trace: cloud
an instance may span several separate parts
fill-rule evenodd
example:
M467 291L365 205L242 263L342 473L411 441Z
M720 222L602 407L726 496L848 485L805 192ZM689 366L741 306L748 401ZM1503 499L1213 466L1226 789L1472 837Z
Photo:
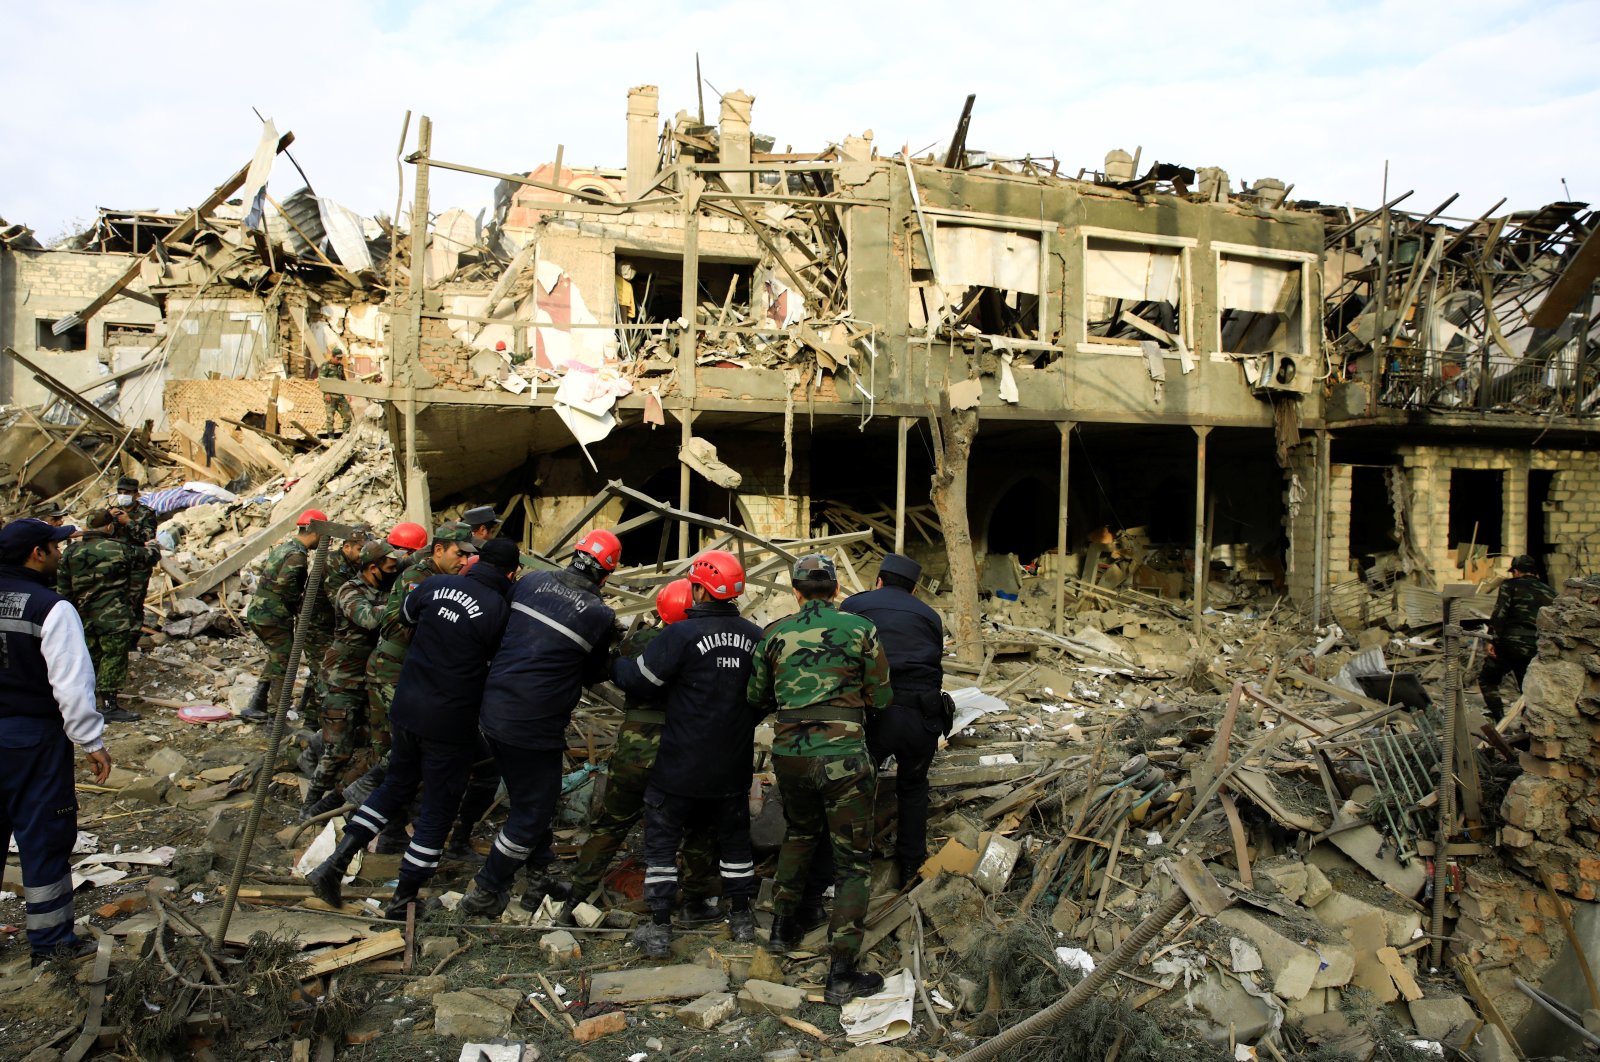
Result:
M318 191L366 214L395 209L395 156L403 115L432 117L435 157L493 169L531 169L564 145L569 162L615 166L623 163L625 91L639 82L661 85L664 115L695 108L694 54L710 86L755 94L755 129L804 151L871 128L884 151L944 142L969 91L978 96L969 144L1001 154L1058 155L1064 173L1098 168L1107 149L1142 147L1142 159L1225 167L1236 180L1273 176L1295 184L1295 196L1374 205L1388 159L1391 189L1417 191L1409 205L1425 210L1459 190L1452 214L1474 216L1505 194L1512 210L1562 198L1562 176L1576 198L1595 197L1600 82L1591 60L1600 38L1600 5L1418 0L1227 7L1186 3L993 5L928 0L914 7L825 1L805 6L600 0L566 8L479 0L315 4L290 0L260 9L180 1L146 4L90 0L48 6L1 0L14 46L7 58L13 91L0 121L7 157L0 169L0 214L48 234L102 206L173 209L194 204L248 159L259 132L252 105L298 136L293 152ZM491 200L491 180L436 172L432 203L478 210ZM272 185L280 199L301 182L281 161ZM706 112L714 122L719 104L708 86Z

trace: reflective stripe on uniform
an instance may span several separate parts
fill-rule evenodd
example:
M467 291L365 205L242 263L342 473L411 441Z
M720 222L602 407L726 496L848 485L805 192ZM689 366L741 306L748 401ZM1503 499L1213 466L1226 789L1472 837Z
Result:
M74 910L72 904L68 903L55 910L41 913L27 913L25 927L28 931L40 930L71 923L74 919Z
M352 824L361 826L376 834L382 832L389 819L374 810L364 805L355 813L351 817Z
M429 860L420 859L409 849L403 856L403 862L408 862L422 869L431 870L436 869L440 861L436 858Z
M509 840L502 830L495 838L494 846L504 855L515 860L527 859L531 852L531 848L519 845Z
M664 685L664 681L651 672L642 659L637 660L637 665L640 672L646 679L656 686L660 687Z
M43 637L43 626L19 619L0 619L0 632L28 634L39 638Z
M33 905L42 905L69 895L72 891L72 883L70 873L60 880L48 885L24 888L24 897L25 903Z
M565 636L587 651L592 651L593 647L590 642L568 627L558 621L519 602L514 602L511 607L541 622Z
M726 878L754 877L753 862L734 864L720 861L720 876Z

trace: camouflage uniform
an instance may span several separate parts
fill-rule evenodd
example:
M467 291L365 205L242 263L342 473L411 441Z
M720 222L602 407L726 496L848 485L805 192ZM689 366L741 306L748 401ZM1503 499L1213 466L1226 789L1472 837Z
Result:
M82 617L87 645L94 665L97 690L105 695L119 692L126 681L128 651L138 629L138 619L130 606L130 586L139 569L147 566L155 549L127 544L113 534L92 530L84 532L82 540L68 546L57 572L57 590L72 603Z
M304 648L305 658L316 672L309 682L301 705L302 725L312 729L318 729L320 709L325 691L324 662L334 634L336 615L336 598L339 591L345 584L359 575L359 565L345 556L343 549L329 551L327 565L321 585L321 598L317 603L311 617Z
M268 659L261 675L261 681L275 684L285 677L295 624L303 601L309 565L309 549L295 536L273 548L264 565L250 606L245 615L246 623L267 647ZM277 704L277 694L271 703Z
M325 747L312 784L313 793L318 795L329 790L349 763L357 747L359 732L365 729L367 700L366 681L366 664L376 640L384 602L384 590L359 577L346 581L336 594L337 620L332 642L324 658L324 692L320 727Z
M332 434L335 415L337 411L343 425L342 431L348 431L353 419L352 409L346 395L324 392L323 397L325 408L324 434ZM346 379L342 363L331 359L321 365L318 375L320 379L342 380Z
M830 950L834 959L854 959L862 945L869 898L870 851L874 829L875 772L865 739L865 717L891 704L888 660L870 620L842 612L825 601L811 600L796 614L771 624L755 653L747 694L756 711L777 711L772 754L788 827L775 874L774 915L792 915L800 903L815 847L826 837L832 847L837 876L831 924Z
M159 521L159 514L136 499L122 509L128 517L128 523L117 527L117 536L130 545L143 551L148 543L155 540ZM159 551L151 551L149 562L136 569L130 580L130 601L134 616L142 624L144 612L144 604L154 566L159 563Z
M1507 674L1514 674L1520 686L1528 666L1537 652L1537 618L1540 610L1555 599L1555 591L1534 575L1523 575L1507 579L1501 586L1490 624L1495 655L1486 659L1479 673L1479 686L1488 712L1496 721L1503 716L1504 706L1499 687Z
M607 768L606 784L600 810L591 823L591 835L581 848L571 882L573 896L581 900L593 892L633 827L644 817L644 796L659 748L665 718L659 706L628 695L625 712ZM687 831L681 850L685 879L682 896L685 904L693 904L717 895L720 880L716 860L716 835L711 829L698 826ZM633 633L620 645L620 655L637 658L664 628L658 625Z

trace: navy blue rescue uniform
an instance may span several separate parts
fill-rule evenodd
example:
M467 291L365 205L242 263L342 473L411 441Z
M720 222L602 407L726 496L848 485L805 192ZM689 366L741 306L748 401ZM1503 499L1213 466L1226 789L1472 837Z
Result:
M645 796L645 898L657 920L664 921L676 898L678 882L677 855L687 826L702 823L714 826L719 841L719 868L724 894L737 910L746 907L756 888L749 830L748 793L752 775L753 733L758 717L745 700L753 650L763 634L758 626L740 617L732 602L710 601L694 605L684 619L668 626L637 659L618 658L612 672L623 690L640 697L659 697L664 689L665 725Z
M506 626L510 582L505 572L480 562L466 575L440 575L425 580L408 595L402 607L402 618L415 629L390 709L391 749L384 781L351 817L345 836L360 838L361 847L385 829L395 815L404 815L421 786L423 798L399 872L401 891L412 893L435 872L473 768L480 757L479 707L490 666Z
M100 749L103 720L94 707L94 676L78 615L40 573L19 565L0 566L0 873L3 869L12 838L16 838L21 862L28 942L36 958L77 944L69 860L77 834L73 742L89 749Z
M495 756L509 796L508 816L474 882L482 892L505 892L525 862L542 869L554 861L550 827L559 796L566 729L583 686L605 679L609 645L615 636L614 613L599 597L599 586L585 574L569 569L526 574L513 588L506 630L491 666L478 722Z
M937 613L912 593L897 587L886 586L849 596L840 609L872 620L890 663L891 707L869 716L867 727L868 752L879 767L891 755L895 757L898 816L896 831L896 859L905 880L912 878L925 860L929 794L928 775L944 725L942 690L943 625Z

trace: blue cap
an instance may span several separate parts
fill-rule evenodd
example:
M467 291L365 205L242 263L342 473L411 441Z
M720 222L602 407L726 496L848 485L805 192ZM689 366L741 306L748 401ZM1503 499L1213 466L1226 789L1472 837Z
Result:
M9 523L0 529L0 553L11 553L25 551L69 538L77 532L77 528L70 526L55 527L42 520L31 518L22 518Z

